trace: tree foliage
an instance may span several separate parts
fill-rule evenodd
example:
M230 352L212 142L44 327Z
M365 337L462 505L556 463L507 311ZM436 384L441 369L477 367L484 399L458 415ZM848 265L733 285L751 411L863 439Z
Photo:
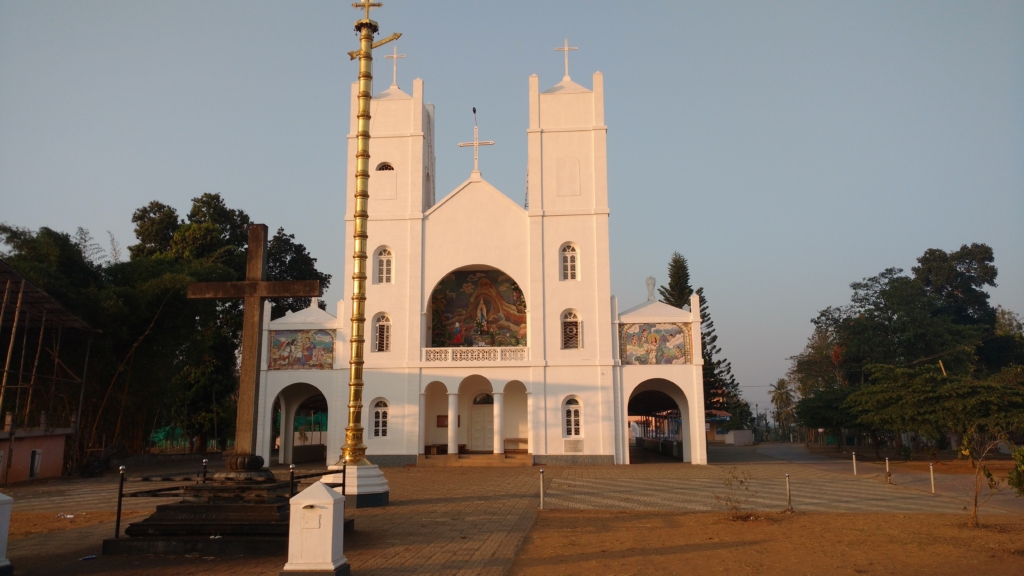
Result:
M185 287L195 281L228 281L244 279L249 219L244 211L228 207L219 194L204 194L194 199L186 219L180 220L176 209L154 200L133 213L137 243L128 247L129 261L105 260L103 251L82 228L73 235L44 228L34 231L0 224L0 241L7 247L1 256L23 276L58 300L66 308L100 331L93 341L83 414L84 441L90 448L121 443L134 453L143 450L153 429L174 424L200 440L216 436L221 443L233 435L238 378L237 367L241 328L241 301L188 300ZM268 247L268 278L276 280L320 280L326 290L331 276L316 270L316 259L290 234L279 228ZM309 306L309 298L273 301L273 318ZM68 339L60 355L84 360L85 339ZM56 405L65 419L77 400L76 396Z
M796 417L804 426L833 429L850 428L870 431L913 432L941 443L949 436L991 440L995 435L1024 427L1024 384L1020 366L1024 358L1024 342L1014 313L991 308L984 287L994 286L997 275L992 249L984 244L970 244L950 253L935 248L924 251L910 277L897 268L888 268L877 275L851 284L852 294L848 305L823 309L813 321L814 329L802 353L791 358L790 374L802 397L797 404Z

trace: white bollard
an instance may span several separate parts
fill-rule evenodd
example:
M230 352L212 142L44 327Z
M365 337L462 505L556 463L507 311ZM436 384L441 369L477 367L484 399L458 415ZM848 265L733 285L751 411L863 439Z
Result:
M891 475L890 471L889 460L887 456L885 460L886 469L886 473L885 475L887 484L891 484Z
M540 510L544 510L544 470L542 467L540 470Z
M931 494L935 494L934 471L933 463L930 462L929 465L930 472Z
M791 500L790 474L789 476L788 472L785 476L786 478L787 503L787 511L792 512L793 510Z
M281 573L309 574L314 571L320 574L327 573L338 575L349 575L350 569L343 552L344 518L344 497L319 481L290 499L290 507L288 560Z
M857 469L856 452L852 452L853 471L853 475L857 476Z
M6 556L7 552L9 531L13 499L6 495L0 493L0 575L6 576L14 573L12 565Z

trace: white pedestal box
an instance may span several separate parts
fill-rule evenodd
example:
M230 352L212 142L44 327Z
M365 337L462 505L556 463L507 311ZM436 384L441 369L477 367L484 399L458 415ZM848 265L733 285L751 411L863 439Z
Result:
M383 473L378 466L372 465L350 465L345 467L345 495L349 504L357 508L361 508L385 506L389 505L389 485ZM321 477L321 481L330 484L342 484L342 465L332 465L327 468L333 473ZM335 488L336 491L340 492L340 488Z
M7 551L11 514L13 499L7 495L0 494L0 576L7 576L13 574L13 567L8 559L6 555Z
M343 553L344 513L344 497L319 481L290 499L290 515L288 553L288 560L281 574L286 575L303 574L311 576L315 574L348 575L351 570Z

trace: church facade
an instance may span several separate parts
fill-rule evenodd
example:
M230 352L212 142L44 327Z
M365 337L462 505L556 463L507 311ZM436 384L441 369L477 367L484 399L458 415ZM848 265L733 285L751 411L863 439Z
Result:
M651 279L648 301L622 313L610 291L609 218L603 75L595 73L588 89L568 77L542 93L537 75L529 78L527 207L518 205L484 179L476 163L466 182L435 202L434 107L424 101L424 81L414 80L411 95L393 85L371 100L371 157L363 424L368 460L379 465L454 463L480 457L534 464L629 464L629 402L643 392L661 392L673 400L678 412L674 434L682 461L706 464L699 307L695 296L688 311L654 301ZM353 84L350 111L348 184L344 232L339 228L338 246L346 255L346 271L335 279L346 288L336 317L315 307L266 323L259 399L258 452L286 464L298 459L304 432L288 435L314 398L326 404L327 430L321 436L328 465L339 460L347 419L350 303L355 141L357 94Z

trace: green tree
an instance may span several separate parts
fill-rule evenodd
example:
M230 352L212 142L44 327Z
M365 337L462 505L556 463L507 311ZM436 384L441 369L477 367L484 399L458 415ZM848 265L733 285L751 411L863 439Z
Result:
M658 287L662 302L678 308L682 308L689 304L690 297L694 292L690 282L690 276L686 259L678 252L674 252L671 258L668 269L669 285Z
M175 233L181 224L177 212L174 208L154 200L147 205L138 209L133 213L132 221L135 225L135 235L139 243L128 247L130 258L144 257L169 252L171 248L171 242Z
M781 434L788 434L794 417L795 397L794 392L789 381L784 378L780 378L770 388L769 395L775 414L775 420L778 426Z
M304 245L296 242L294 234L286 234L283 228L279 228L268 244L268 280L319 280L325 291L330 285L331 275L320 272L316 267L317 259L312 257ZM298 311L309 307L311 298L299 298L273 299L271 317L276 318L283 316L286 311ZM318 305L322 309L326 308L325 302L320 301Z
M945 313L961 324L981 324L994 327L996 319L995 311L989 303L989 294L983 290L985 286L996 286L997 269L994 265L994 252L987 244L962 245L958 251L948 253L940 249L927 249L918 260L919 265L912 268L914 278L931 294L939 298Z

